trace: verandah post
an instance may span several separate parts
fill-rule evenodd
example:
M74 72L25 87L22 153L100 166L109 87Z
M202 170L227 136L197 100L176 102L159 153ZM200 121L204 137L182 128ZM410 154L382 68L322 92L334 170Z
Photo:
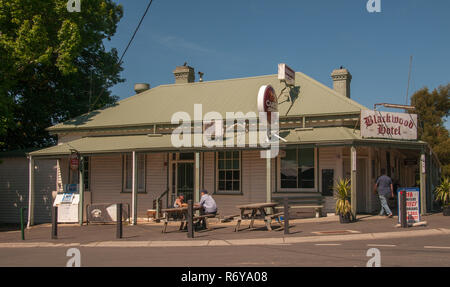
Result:
M28 187L29 191L28 196L28 215L27 228L30 228L34 223L34 207L33 209L34 203L34 168L35 162L32 156L29 156L29 177L28 181L29 185Z
M194 197L195 202L199 202L200 200L200 154L201 153L197 152L195 154L195 168L194 193L195 194Z
M424 149L421 150L421 151L419 171L420 175L420 201L421 206L420 211L421 215L424 215L426 212L426 169L428 168L426 165L426 154Z
M137 223L137 202L138 196L137 198L138 188L138 182L137 161L137 156L136 151L133 151L132 154L132 220L131 225L136 225Z
M356 219L357 207L357 193L356 195L357 189L356 191L357 181L357 154L355 146L352 146L351 149L351 210L353 217L353 219Z
M84 176L83 178L84 168L83 158L84 157L80 156L79 161L79 213L79 225L81 226L83 225L84 209Z

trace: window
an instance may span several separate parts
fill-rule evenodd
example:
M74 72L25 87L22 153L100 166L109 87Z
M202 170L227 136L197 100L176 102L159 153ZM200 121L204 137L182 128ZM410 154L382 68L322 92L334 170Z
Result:
M293 149L285 150L285 156L281 158L280 172L281 186L282 189L311 189L315 187L315 167L314 165L315 161L314 148L304 148L300 149Z
M241 170L240 161L240 152L236 151L228 151L224 152L218 152L217 159L218 181L218 192L235 193L239 193L241 190L241 175L240 168Z
M123 192L132 192L132 154L128 154L124 156L123 165L124 175L124 179ZM145 154L136 154L137 158L137 162L138 192L145 193L145 178L146 174L145 167Z

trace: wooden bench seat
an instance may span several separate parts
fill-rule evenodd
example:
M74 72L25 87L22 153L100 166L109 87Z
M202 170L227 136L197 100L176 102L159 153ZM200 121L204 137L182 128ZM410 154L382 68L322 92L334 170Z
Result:
M308 194L300 196L288 196L289 205L289 209L313 209L315 212L315 217L317 218L321 217L322 213L322 209L324 208L322 195L312 194ZM284 198L278 197L280 198L274 199L281 204L276 207L277 211L284 209L283 204Z
M238 214L234 214L236 215L232 215L224 216L221 220L222 223L228 222L234 220L234 219L239 217L242 215Z
M193 222L196 223L201 223L203 220L205 223L205 225L208 230L211 230L212 228L208 220L208 219L215 218L219 218L219 214L204 214L206 215L202 215L194 216L193 218ZM187 223L188 222L184 223L187 224Z

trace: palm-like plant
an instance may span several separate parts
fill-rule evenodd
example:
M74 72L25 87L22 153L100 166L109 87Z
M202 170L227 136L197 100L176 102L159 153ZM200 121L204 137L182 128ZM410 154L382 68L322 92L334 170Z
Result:
M339 179L336 183L334 189L335 193L336 205L336 213L344 216L348 214L351 214L351 206L350 201L351 195L350 180L348 179Z
M442 202L443 206L449 206L450 204L450 178L448 177L447 177L443 179L440 185L436 187L435 191L436 201L438 201Z

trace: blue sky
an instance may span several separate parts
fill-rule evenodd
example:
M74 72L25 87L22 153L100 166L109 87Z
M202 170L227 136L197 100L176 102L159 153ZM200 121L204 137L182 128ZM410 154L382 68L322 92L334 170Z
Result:
M273 74L277 73L277 64L283 62L327 85L332 86L330 75L332 70L342 65L349 69L353 76L351 89L353 99L370 108L377 102L405 103L410 56L414 56L409 94L425 86L431 89L450 82L450 0L381 0L382 13L368 13L366 9L367 0L308 0L286 1L251 0L197 0L193 1L171 0L154 0L150 10L124 60L122 77L127 81L112 88L113 93L123 99L132 95L134 83L147 82L153 87L174 82L173 71L175 67L186 62L198 71L205 72L204 81ZM147 0L115 0L124 6L124 16L119 24L116 35L105 45L117 48L121 55L147 5ZM445 125L450 129L450 121Z

